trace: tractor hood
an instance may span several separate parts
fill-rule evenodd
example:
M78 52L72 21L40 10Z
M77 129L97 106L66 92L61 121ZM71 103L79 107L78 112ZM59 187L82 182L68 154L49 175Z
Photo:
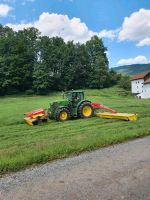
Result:
M68 105L68 101L66 100L62 100L60 101L61 100L50 103L50 106L54 106L55 104L56 107L60 106L64 106Z

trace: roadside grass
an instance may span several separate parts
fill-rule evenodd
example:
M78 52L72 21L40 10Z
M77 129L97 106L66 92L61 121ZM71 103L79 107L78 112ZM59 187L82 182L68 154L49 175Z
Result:
M9 96L0 98L0 109L1 113L0 118L0 174L4 174L12 171L16 171L24 168L30 165L38 163L42 163L56 159L66 157L70 155L77 154L86 150L91 150L125 141L131 139L148 135L150 135L150 100L139 100L129 95L126 96L126 93L117 87L100 90L86 90L85 93L88 100L99 102L107 106L114 108L120 112L137 113L140 118L134 122L128 122L119 120L107 119L102 119L94 117L89 119L76 119L61 123L62 122L49 121L49 123L39 126L29 126L23 122L24 113L41 107L48 108L49 102L52 102L61 98L61 93L53 93L48 96Z

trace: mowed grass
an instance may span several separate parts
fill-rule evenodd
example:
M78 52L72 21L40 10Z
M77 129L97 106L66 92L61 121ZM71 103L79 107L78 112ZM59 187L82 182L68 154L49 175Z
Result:
M41 107L48 108L50 102L61 99L61 93L54 93L47 96L23 96L17 97L13 96L0 98L0 175L12 171L16 171L24 168L30 165L38 163L42 163L56 159L67 157L68 155L77 154L86 150L91 150L102 147L125 141L129 139L150 135L150 100L139 100L129 96L121 96L125 93L116 87L112 88L99 90L86 90L85 92L87 99L98 102L116 109L120 112L137 113L139 117L137 122L129 122L112 119L103 119L94 117L89 119L78 119L65 122L61 122L49 121L49 123L39 126L29 126L23 122L24 113Z

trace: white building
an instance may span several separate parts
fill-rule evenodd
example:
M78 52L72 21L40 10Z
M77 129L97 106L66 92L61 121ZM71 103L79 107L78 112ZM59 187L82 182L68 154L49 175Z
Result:
M138 74L134 75L131 79L131 90L132 94L138 97L139 98L147 99L150 98L150 71L145 71L145 72Z

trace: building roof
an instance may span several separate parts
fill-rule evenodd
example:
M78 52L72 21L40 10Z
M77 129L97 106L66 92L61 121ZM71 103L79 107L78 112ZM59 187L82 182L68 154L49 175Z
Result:
M145 72L133 75L131 79L130 78L131 82L133 80L141 79L145 79L143 78L150 73L150 71L145 71Z
M143 83L146 84L150 83L150 77Z

